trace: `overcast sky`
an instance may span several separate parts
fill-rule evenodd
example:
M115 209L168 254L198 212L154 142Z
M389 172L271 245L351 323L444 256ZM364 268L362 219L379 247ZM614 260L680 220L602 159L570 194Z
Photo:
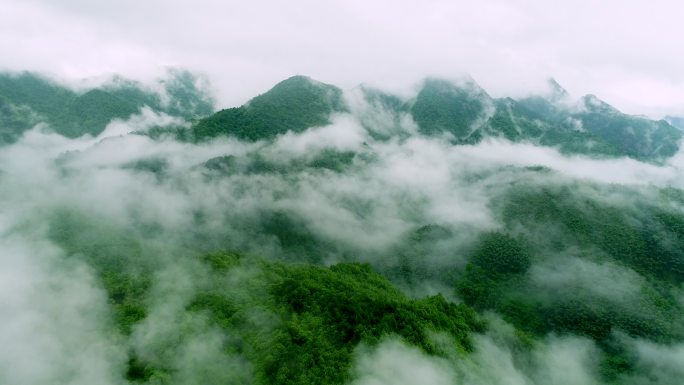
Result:
M426 76L458 77L467 72L494 96L519 95L540 88L547 77L554 77L575 96L591 92L626 112L656 116L671 114L684 115L684 2L673 0L569 0L564 2L543 0L469 1L424 0L290 0L286 1L152 0L0 0L0 69L41 71L69 79L96 77L116 73L142 80L159 75L167 65L181 67L206 74L214 85L222 107L239 104L290 75L302 74L347 88L363 82L402 92Z

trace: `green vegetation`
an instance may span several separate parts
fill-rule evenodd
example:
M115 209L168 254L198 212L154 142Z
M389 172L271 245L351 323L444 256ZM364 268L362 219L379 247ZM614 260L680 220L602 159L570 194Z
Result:
M54 211L49 218L50 231L49 236L68 253L87 262L98 274L105 289L117 324L123 333L130 334L132 325L144 318L147 312L144 300L151 283L153 262L148 256L154 252L146 249L149 245L144 244L142 239L132 231L118 228L104 223L90 216L76 210L63 208Z
M585 336L594 340L602 351L601 370L604 379L614 381L636 370L637 360L619 335L668 343L684 338L682 308L672 290L683 282L684 215L662 210L660 203L682 200L681 191L669 189L658 193L662 200L625 208L592 197L590 184L579 186L515 184L492 203L504 226L501 230L481 233L467 252L467 264L463 270L449 268L436 271L428 265L429 248L457 235L447 227L434 225L419 227L408 239L405 248L393 251L412 260L395 266L379 264L379 271L405 285L419 285L431 279L452 285L465 304L457 305L438 295L411 299L367 264L343 263L327 267L318 266L320 256L340 245L321 241L294 213L264 211L252 232L275 236L286 259L272 260L231 252L210 253L198 258L209 273L197 266L191 269L202 277L184 307L186 316L221 330L228 337L222 348L227 357L237 355L249 362L257 383L344 383L349 380L355 349L360 343L373 346L389 336L398 336L407 344L416 346L429 355L441 355L440 344L431 338L435 332L446 333L464 354L472 348L469 333L486 331L475 312L495 311L514 326L530 347L549 334ZM150 315L155 269L168 246L155 240L155 228L141 224L131 228L116 227L74 210L56 210L50 222L50 237L71 255L88 263L98 274L102 287L106 290L118 331L130 336ZM177 368L131 351L127 376L130 381L151 382L174 378ZM204 167L232 174L238 160L231 156L214 159ZM631 271L614 282L593 281L590 268L599 271ZM152 159L130 166L138 171L159 173L166 167L160 160ZM634 287L627 297L602 294L601 286ZM603 193L621 194L625 202L636 193L614 188ZM177 340L181 344L189 331L180 323ZM555 278L545 284L545 275L562 273L565 278ZM268 322L256 322L254 317L272 320Z
M638 383L669 363L684 341L684 189L662 183L662 174L679 175L678 168L643 164L628 180L655 175L653 185L612 184L567 176L549 164L521 166L465 157L491 145L473 149L446 145L444 137L461 147L491 137L556 147L563 153L584 153L593 157L626 156L657 164L673 154L680 136L666 123L625 115L594 97L586 97L579 109L563 106L564 91L557 86L552 97L492 99L473 83L461 86L430 79L413 102L364 87L357 122L368 131L355 146L301 146L301 131L330 123L331 113L348 112L339 89L301 77L289 78L245 105L196 120L211 111L211 100L200 92L202 82L188 73L176 73L162 85L166 94L148 92L137 83L115 78L109 85L78 93L29 74L0 76L1 166L2 233L0 245L8 263L4 264L27 288L14 306L31 320L13 325L26 334L56 341L69 349L94 341L112 351L116 381L145 384L251 383L260 384L346 384L364 377L367 363L402 355L443 368L458 381L470 381L470 374L499 370L542 384L548 371L578 368L598 383ZM143 105L187 119L140 133L153 139L130 136L56 155L37 131L31 140L12 145L28 127L43 122L66 136L95 135L112 120L136 114ZM609 170L636 162L583 160L573 174L597 178L597 172L583 173L583 166ZM85 317L90 317L65 340L50 326ZM258 143L207 141L222 134ZM293 150L272 139L289 132ZM512 155L527 150L528 146L510 146ZM413 116L422 137L410 139L416 128L409 116ZM20 274L48 277L36 283ZM420 168L444 160L436 171ZM70 294L75 289L91 289L82 296ZM26 164L40 167L37 173L27 172Z
M403 125L402 118L409 113L409 105L402 99L394 95L389 94L377 89L361 86L360 90L362 94L365 105L356 111L359 121L373 139L381 141L385 141L399 138L403 139L408 138L410 134Z
M46 122L55 132L73 139L86 134L95 136L101 133L113 119L125 119L139 112L144 105L156 111L191 120L208 115L213 111L213 100L197 87L197 77L185 71L172 71L170 80L166 81L163 86L171 101L168 105L162 101L162 95L145 88L142 84L117 78L108 84L79 93L53 81L28 72L17 74L0 74L0 124L13 130L10 134L3 133L1 141L10 143L16 140L21 133L31 128L39 122Z
M222 135L230 135L241 139L253 141L264 139L271 139L278 135L289 131L296 132L301 132L310 127L322 126L330 123L330 115L334 112L343 112L348 110L344 104L341 90L333 86L316 82L306 77L300 76L294 76L279 83L266 93L256 97L243 106L223 110L211 116L201 120L193 128L195 140L202 140Z
M587 186L514 186L501 197L499 209L509 233L484 233L471 253L466 270L457 283L457 291L466 303L480 310L494 309L519 329L538 336L556 333L588 336L597 342L605 354L602 364L602 373L606 379L615 379L634 368L635 359L629 355L627 347L616 338L617 333L669 343L684 338L682 308L672 291L684 281L683 213L666 213L656 204L642 204L626 209L624 203L615 206L591 197ZM639 274L623 273L623 281L607 283L604 276L596 280L576 274L590 274L598 271L628 269ZM539 286L556 270L568 281L552 283L555 287ZM605 289L609 286L631 290L633 297L613 294ZM531 274L529 267L533 266L550 266ZM581 269L576 272L562 270L564 266ZM621 194L627 193L621 189L610 193ZM633 198L628 194L620 199L628 200ZM508 235L515 231L521 235ZM571 253L581 256L578 260Z
M657 206L650 206L644 203L638 209L626 210L621 206L612 206L573 192L571 187L543 187L537 190L522 188L512 191L508 197L503 212L503 220L510 226L521 224L527 228L536 228L539 224L556 226L561 229L556 239L547 237L546 241L556 248L567 247L571 244L584 247L594 246L618 262L625 265L646 276L675 283L684 281L684 256L682 240L683 215L665 211Z
M419 347L428 354L441 354L431 335L437 332L445 333L453 340L453 345L464 352L471 350L470 333L484 331L484 325L469 307L452 303L440 295L411 300L367 264L346 263L325 267L294 262L278 262L231 252L206 254L198 259L209 270L198 283L199 287L186 306L187 316L203 319L223 330L232 342L224 346L225 354L240 354L254 366L256 383L273 384L345 383L349 378L354 351L359 343L373 345L390 336L399 336L407 343ZM74 210L59 209L50 218L50 237L72 256L85 262L95 270L108 296L118 331L129 336L149 314L150 303L154 303L152 281L164 247L153 242L154 231L143 226L137 229L120 228ZM127 379L137 382L158 381L174 377L174 368L131 351ZM272 226L284 244L305 244L308 240L298 240L306 233L292 234L289 224L273 222ZM271 314L272 323L254 323L255 313ZM177 337L179 344L189 331L178 325Z
M27 127L31 127L38 123L39 121L37 114L29 108L24 106L17 106L13 104L5 97L0 94L0 127L2 127L2 131L0 131L0 144L13 142L25 131Z
M189 314L206 315L210 322L237 338L236 343L225 345L226 352L245 356L255 368L257 383L274 384L344 383L348 379L354 349L360 342L375 344L386 336L399 335L409 344L418 346L431 355L439 353L430 338L432 332L449 333L455 345L466 351L470 349L469 332L483 330L483 325L468 307L448 302L440 295L417 300L409 299L367 265L341 264L327 268L310 265L270 262L234 253L213 253L201 258L213 271L186 307ZM113 307L119 329L127 335L148 314L151 272L136 275L134 267L140 262L135 260L141 253L135 242L110 232L109 237L93 238L93 233L102 234L101 229L87 229L77 226L81 233L65 230L71 228L69 215L61 215L59 224L54 225L53 237L67 247L82 246L73 250L88 258L90 264L98 270ZM146 361L134 354L129 361L128 380L143 381L173 376L173 368ZM254 325L249 316L256 311L269 313L279 321L273 325ZM243 274L250 277L239 288L226 286L226 282ZM178 329L178 338L183 338L183 330Z
M619 155L631 157L636 159L661 161L674 155L678 150L678 143L682 136L682 132L664 121L651 121L643 118L633 117L619 113L609 114L601 112L590 112L577 115L585 129L606 143L615 147L619 150Z
M520 275L524 274L531 265L529 252L521 241L506 234L495 232L482 235L466 269L463 279L458 283L458 292L466 302L480 309L495 308L500 307L500 301L513 284L520 283Z
M289 131L297 133L311 127L328 125L332 113L349 112L339 88L300 76L294 76L279 83L267 92L254 98L241 107L225 109L213 115L213 101L203 90L200 79L186 71L170 71L168 79L160 82L163 93L154 92L135 82L115 77L109 84L79 93L32 73L0 74L0 123L3 127L0 141L10 143L39 122L46 122L57 133L73 138L86 134L99 135L112 119L125 119L138 112L143 106L195 123L191 128L180 125L169 127L154 127L146 134L154 138L168 137L185 141L201 141L224 135L250 141L274 138ZM390 114L381 118L371 117L360 119L373 138L384 140L394 136L405 138L407 133L401 126L400 116L409 112L418 125L420 133L431 136L449 133L456 144L475 144L488 137L502 137L515 142L526 141L556 148L565 153L576 153L599 157L628 157L654 163L662 163L677 152L682 132L664 120L656 121L624 114L592 95L583 97L580 107L567 107L558 101L568 95L560 91L548 98L536 96L518 100L509 98L492 99L472 81L460 86L444 80L427 79L414 101L409 102L374 89L363 88L364 99L375 108L370 114L382 112ZM380 129L378 119L391 119L388 126Z
M204 167L209 171L208 175L219 176L227 176L239 174L288 174L305 171L306 170L316 172L329 171L339 173L346 171L353 165L354 160L357 156L356 152L346 151L339 151L331 149L324 149L309 159L302 157L292 159L288 162L284 161L271 160L257 154L251 156L240 158L233 156L222 156L210 159L204 163Z
M624 156L659 164L676 153L682 132L665 121L654 121L624 114L592 95L584 96L581 107L567 107L557 100L567 97L566 93L557 93L549 98L536 96L518 100L509 98L492 99L474 83L461 87L443 80L430 79L426 81L411 107L411 113L423 134L432 136L448 133L453 135L453 141L458 144L475 144L487 137L501 137L516 142L525 141L558 148L562 152L570 154L584 154L599 157L617 157ZM486 107L489 103L493 105L491 115L487 115ZM397 111L396 103L392 103L386 108Z
M451 304L439 295L418 300L409 299L366 265L354 264L339 264L326 268L309 265L258 262L232 253L222 253L204 257L214 269L217 282L245 264L257 263L261 279L251 281L267 288L249 288L253 292L268 293L267 297L253 298L259 305L248 302L247 306L264 306L266 310L277 314L281 321L275 330L269 330L269 341L261 341L259 332L247 334L248 345L261 348L256 351L248 350L244 352L258 369L258 383L278 384L343 383L348 379L353 351L360 341L374 345L384 336L399 335L408 343L418 346L428 353L437 354L430 338L430 332L446 332L456 345L467 351L470 347L468 336L471 331L482 330L482 324L476 320L475 314L465 306ZM239 329L247 308L209 290L200 294L190 307L195 311L209 311L212 319L227 330ZM220 293L221 286L212 289Z
M436 135L443 132L451 133L458 143L474 143L471 134L476 127L472 127L483 113L485 100L488 96L474 84L468 84L468 87L459 87L446 81L435 79L429 79L425 83L412 106L411 111L413 117L420 128L420 132L427 135Z
M54 118L55 124L58 128L59 133L68 137L78 137L84 134L88 134L95 136L104 130L107 124L114 119L124 119L139 111L139 106L131 102L116 96L103 90L95 89L78 96L64 108L61 116Z

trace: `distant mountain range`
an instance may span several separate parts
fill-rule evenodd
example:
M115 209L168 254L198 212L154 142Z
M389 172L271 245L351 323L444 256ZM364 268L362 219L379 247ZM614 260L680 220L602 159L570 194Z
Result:
M38 74L26 72L16 74L6 73L0 74L0 143L14 141L25 131L42 122L47 124L57 133L72 138L88 134L95 136L101 133L112 119L125 119L139 112L145 105L155 111L189 120L209 115L213 112L213 100L198 88L198 77L186 71L170 71L166 79L160 79L153 87L118 77L112 79L104 85L78 92Z
M493 98L471 78L456 82L432 78L425 80L416 96L408 99L363 86L356 90L363 100L366 111L351 108L345 93L340 88L301 76L288 78L240 107L224 109L215 113L212 98L197 86L197 78L189 72L175 71L166 81L160 81L154 89L133 81L117 78L100 87L78 92L33 73L0 74L0 142L14 142L23 132L44 121L57 133L71 138L87 134L95 136L102 132L111 120L127 118L146 106L157 112L179 117L194 123L190 131L177 128L155 129L150 135L158 136L172 130L180 140L203 141L220 136L232 136L245 141L269 140L289 131L300 132L312 127L329 125L336 114L353 114L374 138L383 139L416 135L399 122L409 116L417 125L417 134L440 137L459 145L475 144L487 138L498 138L558 148L563 153L586 154L598 157L627 157L654 163L662 163L678 151L683 132L684 119L672 117L657 121L625 114L593 95L586 95L574 101L556 81L549 80L549 90L546 94L519 99L507 98Z
M554 81L549 81L550 91L547 95L521 99L493 98L472 80L455 83L440 79L426 79L416 97L407 100L378 90L361 87L363 97L368 104L389 114L397 122L401 115L410 115L417 124L421 135L442 136L456 144L475 144L486 138L498 137L517 142L527 141L540 145L558 147L562 152L588 154L599 156L625 156L644 161L661 162L677 152L682 132L665 120L655 121L622 113L593 95L586 95L574 103L563 88ZM349 107L345 103L342 90L332 85L321 83L302 76L295 76L279 83L269 91L254 98L241 107L226 109L199 121L193 128L194 140L203 140L221 135L230 135L246 140L271 139L288 131L300 132L312 126L321 126L330 123L333 114L350 113ZM371 124L364 124L370 132L380 137L385 134ZM394 134L401 134L402 129L397 129Z
M493 98L473 80L426 79L411 98L363 86L346 91L299 75L285 80L241 106L217 111L201 79L187 72L175 71L150 85L117 78L99 86L75 90L33 73L0 74L0 294L0 384L462 384L637 384L678 385L684 375L684 176L679 159L664 163L678 151L683 120L672 117L660 121L624 114L591 94L575 100L554 80L542 95L520 98Z

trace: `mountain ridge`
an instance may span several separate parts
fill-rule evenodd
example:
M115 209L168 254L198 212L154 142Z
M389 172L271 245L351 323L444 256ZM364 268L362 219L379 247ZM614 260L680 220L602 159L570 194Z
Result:
M317 82L306 76L296 75L280 82L266 92L251 99L242 106L225 109L201 120L193 128L193 137L197 140L203 140L225 134L230 134L239 138L253 141L266 137L273 137L288 131L299 132L311 127L326 125L330 123L330 115L334 112L344 112L348 111L342 99L342 92L339 88L325 83Z
M147 134L156 138L168 135L187 141L200 142L223 136L232 136L245 141L272 140L288 132L300 133L308 129L332 124L334 116L349 114L364 127L370 136L382 140L396 139L403 140L416 134L443 138L454 145L476 144L490 137L556 148L564 154L578 154L602 158L627 157L655 164L663 164L678 151L684 131L676 127L677 119L655 120L623 113L591 93L573 101L565 89L554 79L549 79L549 92L517 99L509 97L493 98L471 78L452 81L433 77L425 79L414 98L401 97L376 89L359 87L360 101L351 102L349 92L300 74L286 79L239 107L225 108L215 113L213 98L197 86L197 77L188 71L171 71L168 81L158 81L161 93L136 82L118 78L98 87L75 91L41 75L27 72L12 74L0 72L0 122L4 129L0 137L3 143L11 143L41 121L57 133L72 138L86 135L97 136L113 119L126 119L148 105L153 111L178 117L191 123L191 127L152 128ZM417 129L406 126L410 121Z
M190 120L210 114L214 111L214 99L197 85L198 77L184 70L168 70L167 79L157 80L158 90L141 83L116 76L104 84L79 90L75 90L43 75L26 71L18 73L0 73L0 124L7 126L2 136L3 142L10 143L16 140L25 132L40 122L44 122L56 133L71 138L87 135L98 136L113 119L126 119L135 114L140 112L143 107L148 107L157 112Z
M419 135L444 137L454 145L475 144L487 138L502 138L516 142L529 142L539 145L558 148L561 152L606 157L630 157L638 160L661 164L678 151L682 132L664 120L653 120L623 113L594 95L585 95L573 103L565 89L553 79L549 80L550 94L517 99L509 98L493 98L471 78L458 82L435 78L427 78L415 97L406 99L375 89L360 87L364 102L374 105L365 115L382 113L395 118L388 132L379 132L372 125L383 123L372 119L362 124L373 135L387 139L401 134L401 130L396 128L402 116L410 116L417 126ZM225 109L198 122L192 129L195 140L205 140L219 136L233 136L247 141L270 140L289 131L301 132L308 128L330 124L333 113L350 113L340 88L299 75L287 79L241 106Z

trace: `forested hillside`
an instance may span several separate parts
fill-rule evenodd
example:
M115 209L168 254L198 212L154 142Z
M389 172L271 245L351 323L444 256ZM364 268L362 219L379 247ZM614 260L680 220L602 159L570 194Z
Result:
M23 133L41 122L46 124L55 132L70 138L75 138L85 135L96 136L103 132L108 124L115 119L126 119L140 112L143 107L188 120L200 118L213 112L213 100L198 85L199 79L194 75L186 71L170 71L168 79L161 79L154 87L117 77L96 88L75 90L40 75L28 72L0 74L0 117L3 131L0 144L13 142Z
M241 106L213 112L213 101L191 73L177 72L157 88L119 79L88 90L72 89L35 74L0 75L0 296L0 340L13 354L0 354L0 383L201 384L428 384L678 384L684 376L684 168L679 148L682 132L668 123L624 114L592 95L574 99L554 81L546 94L524 98L493 98L472 80L427 79L410 98L363 86L348 91L298 75L285 80Z

